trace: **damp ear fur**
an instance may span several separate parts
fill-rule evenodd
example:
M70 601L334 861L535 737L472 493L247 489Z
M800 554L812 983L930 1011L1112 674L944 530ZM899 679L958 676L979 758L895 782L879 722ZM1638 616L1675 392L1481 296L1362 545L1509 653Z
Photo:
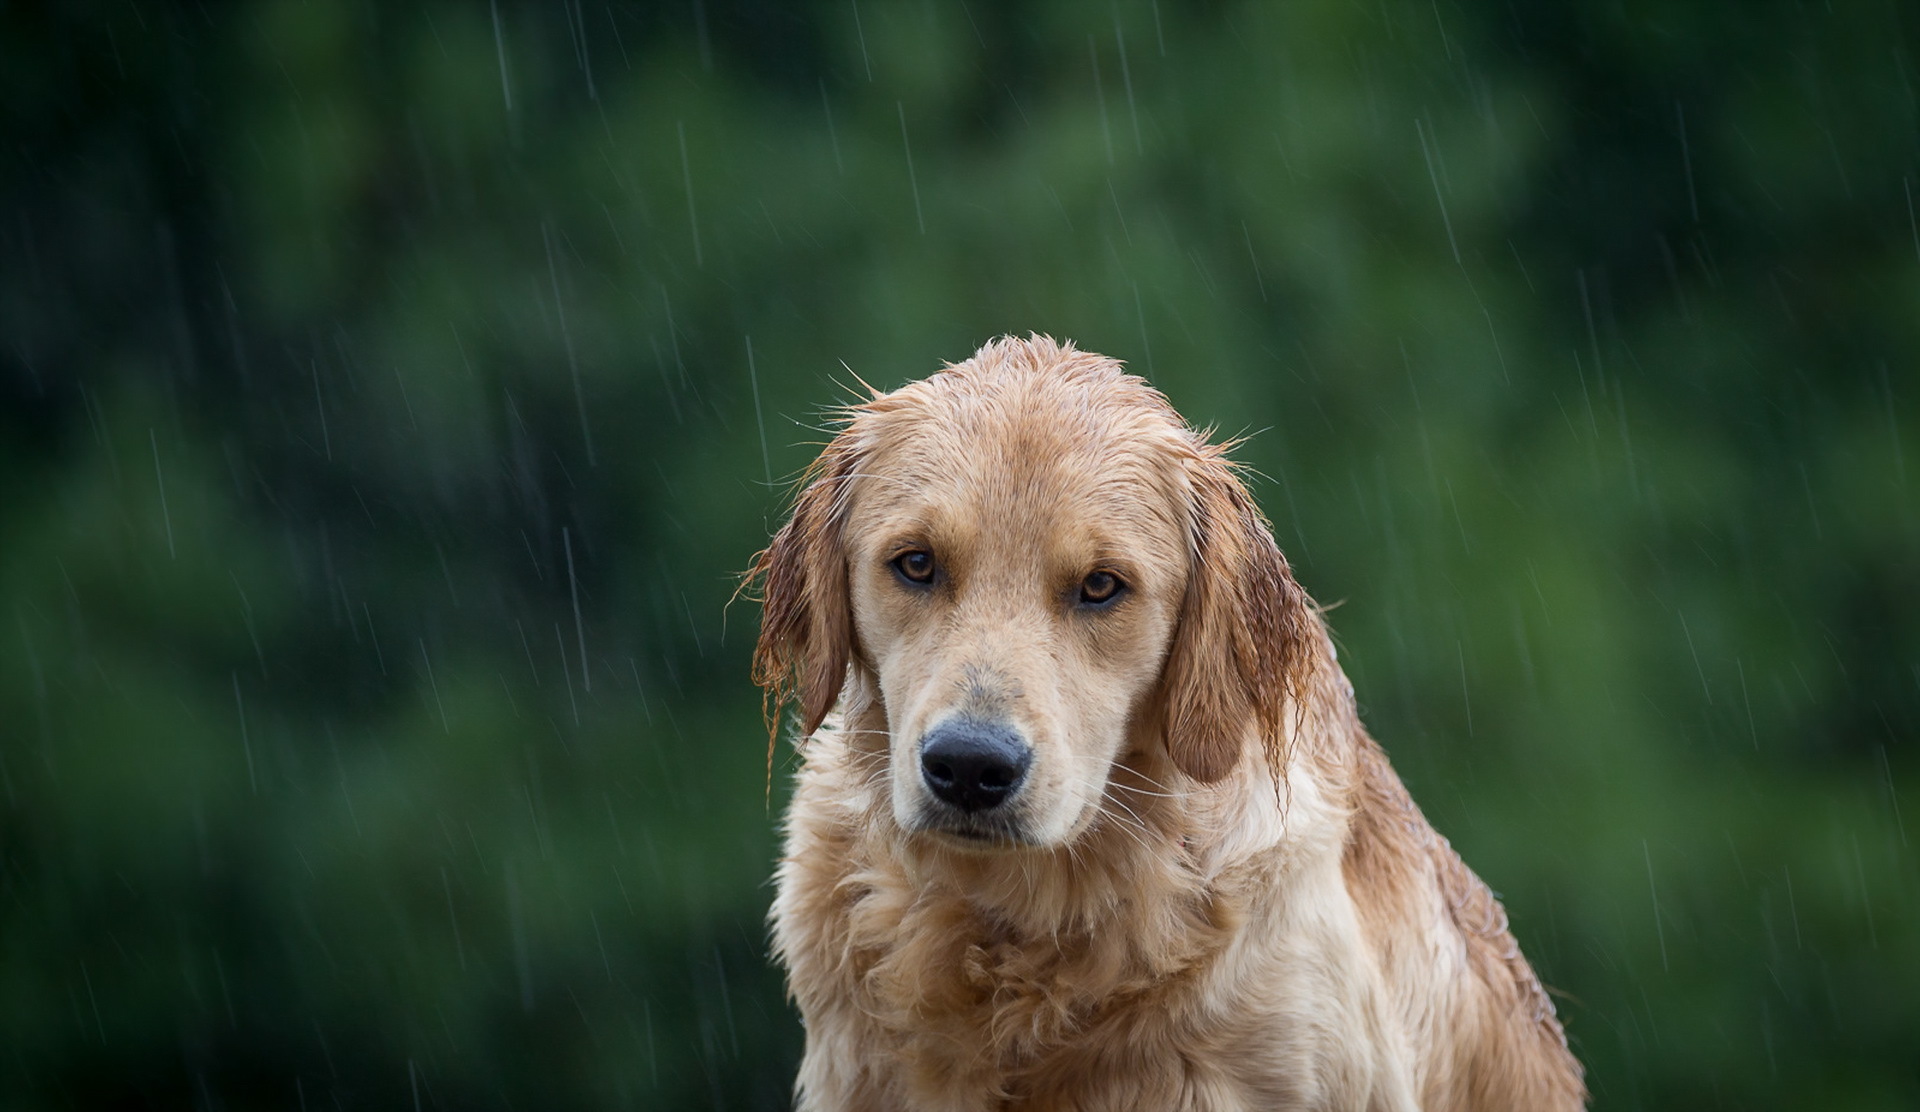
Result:
M1249 735L1258 739L1275 780L1283 776L1286 708L1301 705L1307 691L1317 618L1242 481L1219 447L1207 446L1188 465L1190 574L1164 673L1160 695L1163 729L1170 758L1181 771L1205 784L1223 779L1236 765Z
M789 705L798 706L802 738L816 732L837 700L844 683L853 645L847 566L841 534L847 482L852 471L851 451L836 439L808 470L791 516L767 548L756 556L747 581L759 585L763 610L761 628L753 659L753 680L762 687L770 735L777 730L779 713Z

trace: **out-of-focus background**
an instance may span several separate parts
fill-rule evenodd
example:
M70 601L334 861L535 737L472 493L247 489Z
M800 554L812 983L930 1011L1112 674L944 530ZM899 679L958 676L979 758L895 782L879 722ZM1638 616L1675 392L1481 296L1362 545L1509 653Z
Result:
M926 374L1000 332L1044 331L1129 361L1195 422L1241 434L1282 545L1331 616L1368 720L1435 823L1498 891L1560 1009L1601 1109L1913 1109L1920 1095L1920 13L1904 4L1007 2L270 3L0 5L0 1103L9 1108L775 1108L785 1101L802 1034L767 958L763 920L791 751L767 775L759 696L746 677L757 607L729 599L838 401Z

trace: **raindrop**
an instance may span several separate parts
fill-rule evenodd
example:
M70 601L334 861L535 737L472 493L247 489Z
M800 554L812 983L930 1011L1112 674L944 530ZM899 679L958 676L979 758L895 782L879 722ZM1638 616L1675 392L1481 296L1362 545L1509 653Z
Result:
M443 865L439 870L447 903L450 924L455 943L460 968L464 973L467 969L467 961L448 876L446 869Z
M1805 462L1798 462L1798 468L1816 540L1824 540L1822 525L1811 486L1809 474Z
M1700 219L1693 168L1683 106L1676 99L1675 110L1679 138L1682 149L1691 218L1693 223L1697 225Z
M630 58L624 47L624 42L619 30L618 21L611 3L605 6L611 29L626 69L631 71L632 67Z
M363 615L366 620L369 638L375 649L377 662L383 677L388 674L384 662L384 656L375 633L368 604L363 600Z
M703 267L703 258L694 192L691 179L690 160L686 139L684 121L677 121L676 126L683 171L683 184L687 198L689 217L696 267Z
M870 58L859 13L857 0L850 0L856 32L860 47L867 78L871 84L874 80Z
M763 462L765 482L768 489L772 489L770 461L760 393L751 339L749 334L745 341L751 388Z
M98 1036L102 1045L106 1044L106 1039L103 1022L86 962L83 958L79 963L96 1026Z
M170 559L177 559L171 522L160 459L157 447L157 440L153 428L149 427L150 443L155 461L156 479L169 551Z
M1802 949L1800 926L1797 911L1797 903L1795 898L1790 866L1783 864L1783 872L1790 910L1790 915L1794 930L1796 950Z
M1576 273L1585 321L1588 332L1597 388L1604 394L1606 390L1603 365L1597 335L1597 330L1585 269L1578 269Z
M1752 745L1756 752L1759 750L1756 727L1745 677L1743 661L1736 656L1736 668L1741 687L1742 696L1749 728Z
M323 438L324 453L328 462L332 462L330 435L317 365L317 358L309 358L316 403L316 409Z
M521 1006L524 1012L531 1013L533 1009L533 989L531 963L517 876L510 859L504 865L512 949Z
M694 9L698 47L703 70L711 71L713 67L711 40L704 0L695 0Z
M1464 268L1464 264L1450 219L1423 121L1415 118L1416 130L1442 217L1452 253L1456 263Z
M558 653L563 666L563 675L567 688L574 723L577 727L580 723L579 710L572 683L570 669L565 651L563 636L558 622L554 622L554 628Z
M1440 9L1438 5L1438 0L1432 0L1432 6L1436 21L1436 25L1440 34L1446 59L1451 62L1453 58L1451 42L1446 30Z
M1866 878L1857 832L1849 830L1852 847L1856 876L1858 881L1872 948L1878 949L1877 931L1871 898L1871 890Z
M1243 219L1242 224L1243 233L1257 286L1263 304L1268 300L1259 262L1247 224Z
M579 653L582 664L583 688L586 692L591 693L591 682L590 671L584 639L584 628L574 567L573 555L571 549L570 530L563 526L563 538L573 610L575 619Z
M1130 74L1130 69L1117 7L1113 13L1115 39L1122 67L1123 83L1127 97L1137 155L1144 154L1138 114Z
M845 172L841 151L833 118L832 108L825 85L824 78L819 78L819 87L828 134L837 174L844 176Z
M500 77L506 111L511 114L513 110L506 55L498 5L498 0L490 0L493 28L495 37Z
M566 19L570 37L574 42L577 60L583 72L590 101L599 102L592 70L584 17L580 0L574 0L571 9L562 4L563 14Z
M1663 971L1669 971L1667 950L1664 941L1664 932L1653 868L1647 840L1643 838L1643 855L1646 865L1657 935L1662 962Z
M344 803L356 836L361 837L363 833L359 824L350 782L331 723L326 726L326 734L335 765Z
M1887 363L1883 361L1878 367L1898 480L1899 485L1904 487L1906 480L1903 450L1891 387Z
M1467 556L1471 556L1471 547L1458 504L1452 482L1450 477L1443 477L1443 481L1456 524L1463 546L1463 551Z
M609 984L613 984L615 980L608 953L597 917L597 913L589 908L589 917Z
M432 666L430 657L424 644L424 639L418 639L418 643L422 657L434 702L443 725L443 732L450 734L450 727L438 689Z
M1132 290L1141 337L1146 366L1146 377L1151 381L1154 377L1154 368L1152 350L1138 282L1130 279L1130 285Z
M1707 704L1710 706L1714 704L1710 686L1706 676L1691 634L1684 612L1680 612L1679 616L1685 638L1696 667L1696 671L1703 688Z
M1902 183L1909 213L1910 232L1913 239L1917 258L1920 258L1920 219L1916 219L1915 207L1911 179L1903 176Z
M1115 165L1115 159L1106 105L1097 54L1097 50L1093 36L1089 35L1087 40L1097 100L1099 108L1102 134L1108 166Z
M916 219L920 234L924 236L926 231L908 134L903 101L896 100L906 162L916 214Z
M257 795L258 791L254 760L251 751L250 739L242 694L236 671L232 671L231 676L242 743L248 771L250 787L253 793Z
M1460 640L1456 639L1457 656L1462 687L1463 701L1467 731L1469 738L1475 736L1470 690L1464 657L1464 645Z
M647 1057L650 1077L653 1085L657 1088L659 1084L659 1078L650 1002L649 1000L642 1000Z
M584 446L590 467L598 466L586 409L575 350L566 316L564 300L558 278L554 246L548 226L542 222L542 233L548 261L557 317L562 334ZM684 137L682 147L684 156ZM689 197L691 206L691 191Z
M515 624L518 631L529 666L530 673L533 683L536 688L540 687L535 661L532 655L529 641L525 633L523 623L517 618Z
M446 556L443 545L436 543L435 548L437 558L443 573L443 579L448 589L451 602L456 609L461 605Z

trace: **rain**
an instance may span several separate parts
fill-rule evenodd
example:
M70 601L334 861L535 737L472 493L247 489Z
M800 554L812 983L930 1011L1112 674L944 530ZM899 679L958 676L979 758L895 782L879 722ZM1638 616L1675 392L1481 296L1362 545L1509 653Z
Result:
M387 4L11 4L0 11L0 1108L786 1108L805 1035L767 943L770 880L798 753L785 722L772 755L750 664L760 609L741 583L844 404L932 373L1001 334L1045 333L1120 359L1236 451L1298 579L1324 607L1365 720L1431 822L1500 896L1586 1070L1595 1109L1920 1108L1920 870L1906 825L1920 780L1920 336L1920 20L1903 5L1514 5L1486 0L1174 5L1153 0Z

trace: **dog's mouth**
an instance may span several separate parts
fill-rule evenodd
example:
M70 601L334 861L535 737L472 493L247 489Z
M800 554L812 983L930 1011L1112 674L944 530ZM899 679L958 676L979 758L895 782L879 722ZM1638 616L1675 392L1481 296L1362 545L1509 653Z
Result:
M1032 847L1034 843L1018 823L1005 819L953 814L942 809L930 809L922 812L916 825L918 832L929 836L941 844L973 852L992 852Z
M1107 809L1097 805L1082 808L1064 830L1055 830L1056 819L1034 801L1016 801L1016 805L971 812L924 797L895 812L898 823L908 833L948 849L977 854L988 854L1057 849L1074 841L1097 823Z

